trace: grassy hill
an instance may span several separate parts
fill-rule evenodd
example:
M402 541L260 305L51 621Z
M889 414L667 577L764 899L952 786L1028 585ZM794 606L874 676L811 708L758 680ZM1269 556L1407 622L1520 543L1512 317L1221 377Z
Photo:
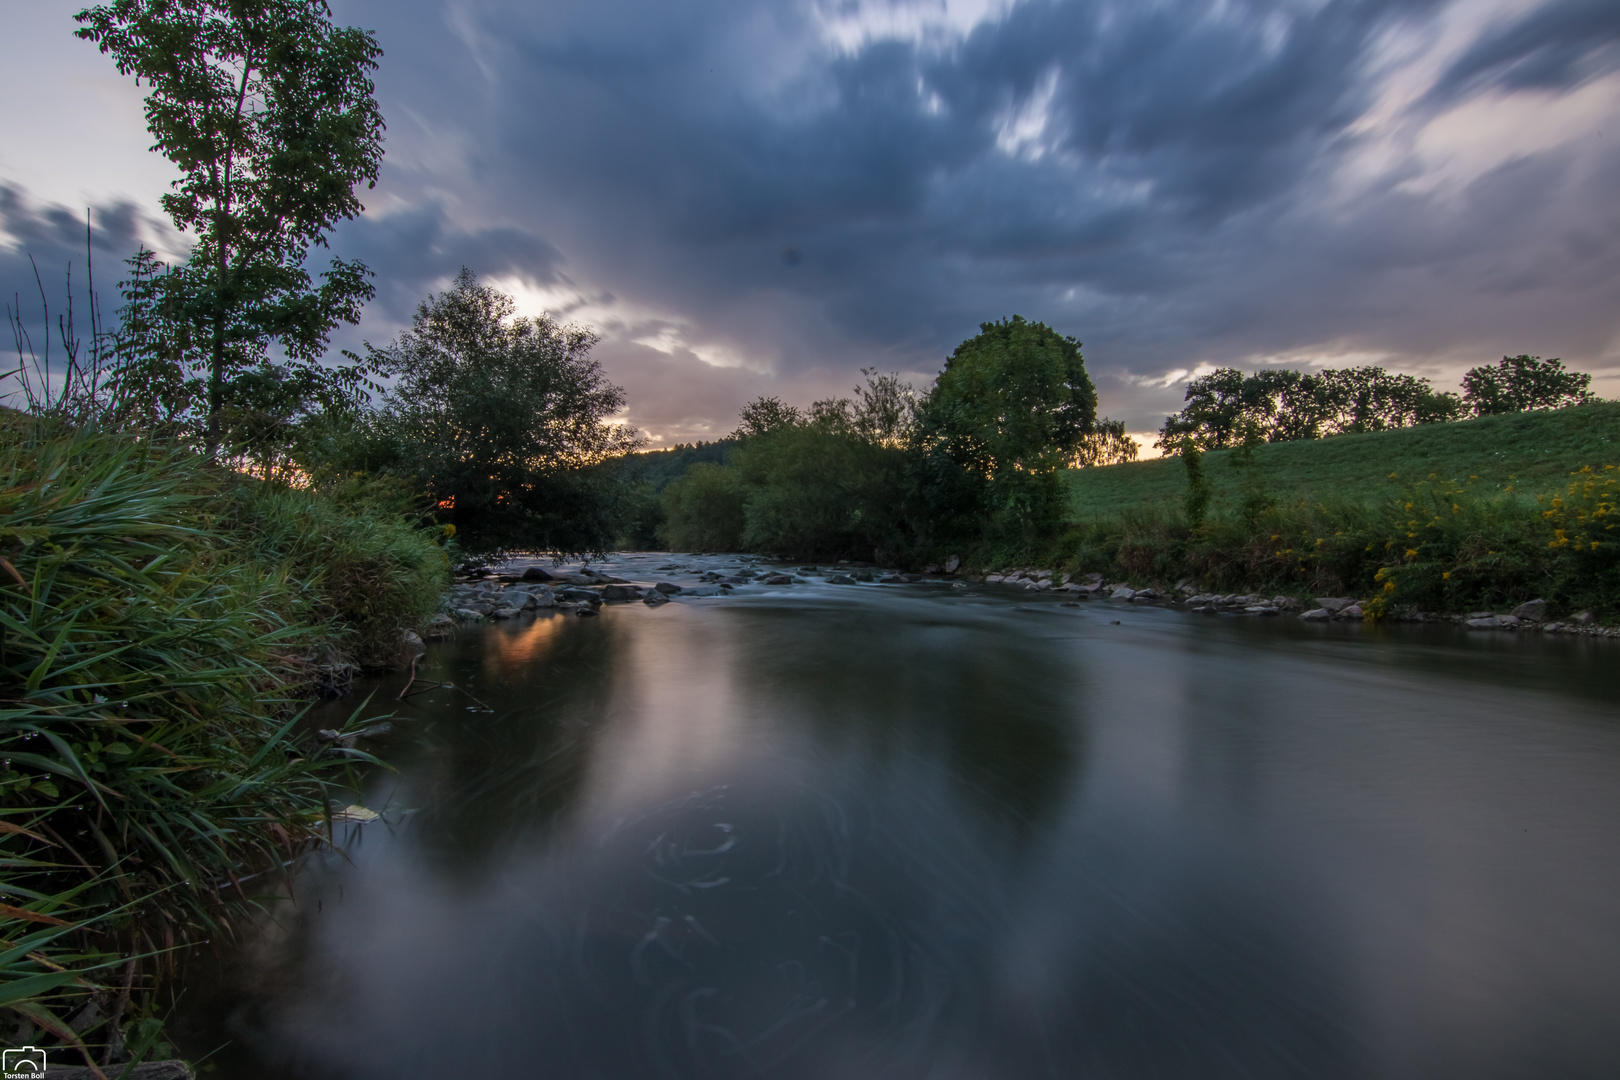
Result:
M1463 481L1472 476L1499 488L1515 478L1518 489L1539 492L1559 488L1572 470L1620 463L1620 402L1602 402L1551 412L1521 413L1381 432L1259 446L1254 454L1256 476L1277 499L1290 502L1305 498L1373 499L1388 493L1392 471L1402 483L1435 475L1440 479ZM1074 521L1110 517L1128 510L1177 506L1186 488L1186 474L1179 457L1067 472ZM1206 454L1205 465L1215 490L1215 507L1237 500L1243 472L1231 463L1231 450Z

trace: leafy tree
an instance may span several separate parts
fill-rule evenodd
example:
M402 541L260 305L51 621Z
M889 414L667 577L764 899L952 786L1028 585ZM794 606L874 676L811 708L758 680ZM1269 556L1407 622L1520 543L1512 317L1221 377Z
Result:
M746 519L746 493L739 471L714 462L697 462L688 467L682 476L664 489L661 496L665 519L658 529L658 535L671 549L699 551L732 551L741 549Z
M876 368L862 368L861 373L865 378L865 384L854 388L856 396L851 412L852 427L863 438L878 445L894 448L908 446L915 427L919 399L915 387L901 381L898 373L878 374Z
M1073 465L1080 468L1126 463L1137 460L1138 450L1135 440L1126 434L1124 421L1104 418L1096 423L1095 430L1082 440L1076 452Z
M962 343L949 358L934 387L919 408L914 446L919 457L913 469L925 514L949 530L962 531L970 520L1014 542L1027 544L1061 522L1065 503L1057 471L1072 459L1095 425L1096 395L1076 339L1015 315L1011 319L981 324L981 334Z
M374 367L396 378L379 412L357 418L366 436L350 452L335 451L333 464L407 476L423 487L469 548L523 547L573 553L601 552L611 545L618 529L618 498L624 475L602 466L642 443L635 430L607 421L624 403L624 390L608 382L589 352L597 337L585 327L557 325L549 316L515 318L513 301L463 269L448 292L428 298L417 310L411 328L384 349L368 349Z
M1476 367L1467 372L1463 378L1464 405L1478 416L1537 410L1562 408L1595 400L1589 389L1591 378L1589 374L1567 371L1559 358L1543 360L1539 356L1521 355L1504 358L1496 365Z
M276 340L292 365L313 365L325 351L330 332L339 322L357 323L361 306L375 293L363 263L334 258L317 286L305 266L311 246L324 246L331 227L362 212L356 185L374 186L381 165L383 124L370 77L381 51L370 32L334 26L325 0L116 0L78 12L79 37L95 42L122 72L148 84L145 116L157 149L182 171L161 204L179 229L194 231L198 240L185 264L162 276L148 275L145 299L161 309L163 318L145 324L151 335L125 334L125 357L201 370L205 438L211 455L221 443L224 414L238 374L263 368L270 340ZM192 389L192 379L182 376L175 385Z
M741 409L739 427L727 438L737 440L760 435L799 423L803 417L798 409L784 403L775 396L766 397L762 396Z
M1457 419L1463 406L1455 395L1435 392L1426 380L1372 366L1308 374L1286 369L1270 369L1248 375L1226 367L1189 382L1183 411L1166 418L1156 445L1167 453L1179 452L1189 439L1201 450L1225 449L1256 437L1267 443L1319 438L1323 435L1372 431Z

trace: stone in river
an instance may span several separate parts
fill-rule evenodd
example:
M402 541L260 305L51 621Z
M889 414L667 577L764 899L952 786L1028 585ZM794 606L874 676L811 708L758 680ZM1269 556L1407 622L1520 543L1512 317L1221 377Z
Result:
M954 574L961 567L962 561L961 556L953 554L946 561L944 565L944 572L948 574Z
M498 607L491 613L491 617L496 619L505 620L515 618L521 614L521 608L511 607Z
M773 573L767 575L762 579L762 583L768 585L786 585L794 583L791 575L784 573Z
M403 647L412 652L420 653L425 651L425 644L420 636L409 630L402 630L400 634L400 640Z
M1335 617L1340 620L1359 620L1364 618L1364 611L1360 604L1353 603L1348 606L1338 611Z
M682 587L668 582L659 582L654 587L657 591L667 594L678 594L683 591Z
M648 588L643 594L642 600L645 605L650 606L657 606L663 604L669 603L669 597L664 593L656 588Z
M1345 597L1316 597L1315 602L1319 608L1323 608L1334 614L1338 614L1356 602L1353 598Z
M1548 604L1544 599L1534 599L1520 605L1512 611L1512 615L1518 619L1539 622L1546 620Z
M1137 593L1127 585L1118 585L1111 593L1109 598L1116 600L1131 600Z
M846 574L836 574L827 578L827 583L838 585L853 585L857 583L854 578Z
M483 613L477 610L468 608L457 608L452 611L453 617L461 621L475 621L483 617Z
M906 578L898 574L895 574L879 579L878 583L887 584L901 584L906 583Z
M604 586L602 592L603 599L612 602L621 602L635 600L643 598L641 590L627 583L612 583Z
M589 605L583 604L576 609L575 614L582 617L597 615L597 611Z
M1332 616L1332 612L1325 608L1316 608L1305 612L1299 617L1305 621L1328 621Z
M543 568L536 566L532 566L525 569L521 579L525 581L540 582L546 582L554 579L553 575Z

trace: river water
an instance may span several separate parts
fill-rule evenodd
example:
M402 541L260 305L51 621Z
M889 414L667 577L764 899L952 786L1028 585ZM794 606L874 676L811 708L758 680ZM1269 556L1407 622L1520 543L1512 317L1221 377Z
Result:
M744 586L728 597L606 606L596 619L554 613L466 629L426 654L421 674L458 685L394 703L405 676L379 681L371 712L395 711L395 730L370 745L396 766L362 794L381 819L348 828L347 857L309 865L266 938L189 987L175 1026L191 1056L215 1049L221 1076L360 1080L422 1078L1061 1078L1610 1077L1620 1074L1620 736L1614 643L1436 627L1381 627L1203 615L1099 600L1073 607L999 586L831 585ZM692 579L625 557L616 572L644 581Z

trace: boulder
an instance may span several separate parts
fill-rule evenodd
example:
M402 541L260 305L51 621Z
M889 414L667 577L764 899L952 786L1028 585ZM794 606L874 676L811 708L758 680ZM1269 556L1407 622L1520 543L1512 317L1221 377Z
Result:
M583 617L595 616L598 614L595 608L587 604L582 604L575 609L575 615Z
M893 574L878 580L878 583L887 584L902 584L906 583L906 579L902 576L898 574Z
M595 591L583 588L569 587L557 591L556 595L565 600L576 603L583 603L594 606L602 603L603 597Z
M425 652L425 645L421 637L414 632L407 629L400 632L400 642L404 648L414 653Z
M1332 613L1337 614L1356 603L1353 598L1345 597L1316 597L1315 602L1317 607L1326 609Z
M531 594L532 608L552 608L556 606L557 602L555 594L551 589L545 589Z
M1298 606L1297 602L1291 598L1284 596L1277 596L1272 598L1271 603L1281 610L1295 610Z
M683 591L682 587L668 582L659 582L653 587L659 592L672 595L681 593Z
M522 613L522 608L507 607L498 607L491 612L491 617L500 620L506 620L514 618L518 616Z
M642 596L642 602L648 606L658 606L670 602L668 595L661 591L655 588L650 588L645 590Z
M532 582L546 582L554 580L553 574L541 567L536 566L532 566L525 569L520 580Z
M1548 602L1538 598L1524 603L1515 608L1511 614L1518 619L1535 622L1545 621L1548 611Z
M1590 625L1595 621L1595 617L1592 612L1583 610L1571 616L1570 620L1581 625Z
M993 573L985 576L985 582L990 584L1001 583L1006 580L1006 576L1002 574Z
M1332 612L1325 608L1317 608L1306 611L1300 615L1300 619L1304 621L1327 621L1332 618Z
M637 600L642 598L642 591L634 586L624 583L611 583L604 586L602 590L602 597L605 601L614 602L623 602Z
M948 574L954 574L960 569L962 562L961 556L953 554L946 561L944 565L944 572Z
M484 617L484 613L479 610L469 608L457 608L452 611L452 616L460 621L475 621Z
M834 574L826 579L828 584L843 585L853 585L857 583L854 578L846 574Z
M1341 609L1335 614L1335 618L1342 620L1359 620L1364 618L1364 611L1360 604L1353 603L1348 606Z
M1132 599L1136 594L1135 590L1126 585L1121 584L1115 587L1110 594L1110 599L1127 601Z
M1249 605L1244 608L1246 613L1259 616L1276 616L1280 614L1280 610L1274 605L1267 603L1268 604Z
M1131 599L1136 600L1149 600L1157 598L1156 590L1147 587L1146 589L1138 590Z
M792 575L784 573L773 573L767 575L762 579L762 583L768 585L788 585L793 583Z

